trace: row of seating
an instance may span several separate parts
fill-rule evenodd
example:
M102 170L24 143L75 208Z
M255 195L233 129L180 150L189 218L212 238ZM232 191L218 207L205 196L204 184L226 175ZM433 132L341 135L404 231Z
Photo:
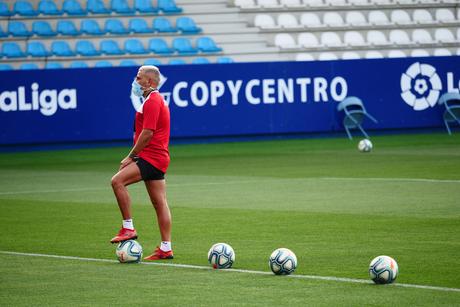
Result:
M277 16L277 22L270 14L259 14L254 17L254 25L263 29L271 29L284 28L288 29L303 28L338 26L337 27L347 26L356 27L354 26L396 25L425 24L437 24L441 25L451 23L456 24L460 24L460 8L458 10L456 19L453 10L446 8L440 8L435 11L434 17L428 10L422 9L415 9L412 13L412 18L408 11L399 9L394 10L389 14L390 18L383 10L373 10L368 12L367 17L362 11L350 11L345 14L345 19L338 12L325 12L322 17L318 14L313 12L307 12L302 14L298 20L295 15L288 13L283 13Z
M34 35L48 37L56 36L57 34L73 36L77 36L82 34L93 35L102 35L109 34L122 35L132 33L175 33L179 31L183 34L195 34L200 33L202 29L198 27L192 18L186 16L177 18L175 27L170 20L164 17L158 17L153 20L151 28L145 19L139 18L131 18L127 27L124 26L121 20L117 19L106 19L104 27L100 27L98 21L93 19L82 19L78 29L72 20L59 20L54 30L48 21L38 20L33 22L31 31L27 28L26 24L21 21L9 21L8 26L8 33L4 33L0 26L0 37L4 37L10 35L16 37L28 37Z
M36 10L32 3L26 0L17 0L14 4L11 10L6 2L0 2L0 16L10 16L14 15L27 16L38 16L39 14L48 15L62 15L64 14L76 16L81 15L87 15L88 13L97 14L109 14L113 12L119 14L134 14L138 12L142 14L149 13L155 13L162 12L166 14L178 13L182 12L182 8L178 7L174 0L158 0L158 6L153 6L151 0L134 0L134 7L130 6L127 0L111 0L110 7L106 7L103 0L86 0L86 6L83 5L83 1L73 0L66 0L63 2L62 9L59 9L55 1L49 0L42 0L38 3L38 7Z
M134 55L154 53L161 55L170 55L176 52L181 55L193 55L199 52L208 53L214 53L222 51L216 44L212 38L204 36L197 39L194 47L192 41L187 38L180 37L172 40L172 47L169 47L166 41L160 38L149 39L148 48L145 48L142 42L138 39L128 39L124 41L124 49L121 49L116 40L102 40L98 50L91 41L85 40L80 40L76 42L74 51L70 46L67 41L52 41L49 52L41 41L28 41L25 53L17 42L4 42L2 45L2 55L8 58L18 58L30 56L33 57L45 57L49 56L68 57L79 55L84 56L98 56L102 54L117 56L128 54Z
M396 45L439 44L437 43L447 44L451 43L456 44L460 43L460 28L457 29L457 39L449 29L443 28L437 28L434 33L434 39L431 35L430 32L424 29L414 29L410 38L408 32L400 29L390 31L388 39L384 32L376 30L367 31L366 38L358 31L347 31L343 33L343 39L339 36L338 32L330 32L332 31L323 32L318 36L312 33L300 33L296 41L292 35L288 33L282 33L275 35L274 44L282 49L303 48L343 47L389 46Z
M442 2L451 4L452 3L457 3L456 0L278 0L234 0L235 5L243 9L255 10L266 9L278 9L282 8L293 9L302 9L306 7L316 7L333 6L342 7L365 6L376 6L408 5L427 4L434 4Z
M20 70L41 69L41 67L45 69L75 68L103 67L128 66L138 66L142 65L138 62L130 59L125 59L116 64L111 61L105 60L99 61L94 64L89 64L84 61L73 61L67 66L59 62L47 62L44 66L36 63L25 63L21 64L19 68ZM158 66L168 64L168 65L189 64L183 59L178 58L176 59L171 59L166 63L156 59L149 59L141 63L144 65L153 65ZM188 63L193 64L209 64L213 63L208 58L197 57ZM223 64L232 63L235 61L229 57L220 57L216 59L215 63ZM13 66L9 64L0 64L0 70L14 70Z
M340 54L333 52L323 52L315 56L310 53L298 53L296 56L296 61L335 60L368 59L391 58L420 57L439 56L445 56L460 55L460 48L457 49L455 53L445 48L436 48L431 52L427 50L423 49L414 49L407 53L401 50L392 50L388 51L386 55L379 51L373 50L367 51L363 54L353 51L345 51Z

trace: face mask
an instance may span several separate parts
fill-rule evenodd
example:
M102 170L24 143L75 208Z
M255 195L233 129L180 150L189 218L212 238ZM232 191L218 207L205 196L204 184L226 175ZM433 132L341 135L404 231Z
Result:
M143 95L143 91L139 83L135 80L132 83L132 94L136 96L141 97Z

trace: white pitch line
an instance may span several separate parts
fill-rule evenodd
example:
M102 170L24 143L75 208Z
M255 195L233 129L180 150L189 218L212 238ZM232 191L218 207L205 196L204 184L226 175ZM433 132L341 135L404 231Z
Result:
M5 251L0 250L0 254L19 256L42 257L59 259L72 260L97 262L118 263L116 260L80 257L72 256L65 256L48 254L28 253ZM307 279L316 280L320 280L351 283L370 284L374 284L368 280L349 278L326 276L304 275L294 275L296 274L284 276L287 278ZM460 288L454 288L408 284L395 283L387 286L411 288L450 292L460 292ZM205 270L213 270L210 266L202 266L183 264L156 262L141 262L140 265L150 265L166 267L170 267ZM228 269L224 270L220 270L221 272L253 274L262 275L274 275L270 272L239 269L238 269Z

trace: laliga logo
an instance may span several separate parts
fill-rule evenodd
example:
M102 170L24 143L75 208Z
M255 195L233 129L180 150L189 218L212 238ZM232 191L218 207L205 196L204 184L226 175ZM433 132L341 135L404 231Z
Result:
M131 93L130 98L133 106L136 111L142 113L143 98L142 97L138 97ZM170 98L170 94L172 93L161 93L165 101L166 105L169 105ZM166 77L160 73L160 82L158 88L159 90L168 78Z
M400 82L402 91L401 96L406 103L416 111L421 111L426 109L429 107L434 107L438 100L442 87L442 83L433 66L416 62L409 67L406 72L402 74Z

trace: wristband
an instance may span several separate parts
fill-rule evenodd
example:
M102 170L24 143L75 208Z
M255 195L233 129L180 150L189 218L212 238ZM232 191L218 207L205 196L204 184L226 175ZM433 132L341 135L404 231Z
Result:
M137 158L137 155L133 153L130 153L128 157L134 160L135 159Z

